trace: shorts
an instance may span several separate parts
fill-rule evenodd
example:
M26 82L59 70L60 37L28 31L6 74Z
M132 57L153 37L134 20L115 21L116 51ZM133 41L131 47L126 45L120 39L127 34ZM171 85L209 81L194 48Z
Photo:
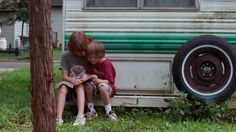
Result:
M72 101L77 100L77 96L76 92L74 88L70 88L69 86L65 85L63 86L66 86L67 90L66 101ZM62 86L62 85L61 84L61 86ZM60 88L60 87L59 86L59 88Z
M113 92L112 88L109 84L105 83L96 84L93 82L89 82L85 84L85 88L92 88L93 90L93 94L95 95L99 95L99 90L97 90L101 87L104 87L110 96L112 96Z

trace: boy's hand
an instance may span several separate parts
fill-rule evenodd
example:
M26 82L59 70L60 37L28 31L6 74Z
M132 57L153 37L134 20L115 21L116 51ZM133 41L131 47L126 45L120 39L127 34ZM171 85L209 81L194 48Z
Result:
M96 83L99 83L99 77L98 79L97 75L91 75L92 81Z
M71 78L71 80L72 84L76 86L81 84L82 82L82 80L78 79Z
M87 78L87 74L83 74L81 78L80 77L80 81L85 81Z
M92 80L94 80L98 79L97 75L91 75Z

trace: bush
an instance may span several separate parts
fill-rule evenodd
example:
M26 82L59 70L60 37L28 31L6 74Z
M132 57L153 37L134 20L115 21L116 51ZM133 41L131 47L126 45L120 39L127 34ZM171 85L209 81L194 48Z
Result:
M187 98L187 94L181 92L179 95L179 97L174 99L166 99L165 101L170 104L168 105L171 106L167 109L166 109L164 113L165 113L167 118L172 121L184 121L190 119L197 120L208 119L218 121L236 122L235 118L236 112L234 109L229 109L225 102L220 104L218 104L211 102L203 102L196 100L190 100Z

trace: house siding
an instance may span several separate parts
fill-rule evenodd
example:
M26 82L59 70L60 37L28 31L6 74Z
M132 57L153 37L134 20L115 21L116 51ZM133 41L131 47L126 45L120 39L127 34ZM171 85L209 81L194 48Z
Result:
M20 45L20 38L21 34L22 30L21 32L22 28L22 21L18 22L16 22L14 26L14 47L19 47ZM24 23L23 36L28 37L29 37L29 33L28 35L29 31L28 33L29 27L27 23Z
M3 25L5 26L2 26L2 32L0 36L1 37L2 37L6 38L7 42L7 47L9 47L9 44L13 44L12 46L14 46L14 41L13 42L14 38L14 33L13 35L14 30L14 26L10 25L10 26ZM4 20L12 16L12 12L0 12L0 20Z
M15 25L9 26L3 26L2 29L2 33L0 37L5 37L7 41L7 44L12 44L12 46L14 49L19 41L16 40L18 40L20 35L21 35L21 22L16 22ZM58 33L58 37L59 43L62 43L63 41L63 30L62 26L63 21L62 14L62 7L59 5L58 5L55 7L50 8L52 9L51 13L52 29L53 31ZM15 12L9 11L0 11L0 20L6 19L12 16L13 18L13 13ZM25 22L24 29L24 36L29 36L28 30L29 30L28 24L26 23Z
M63 21L62 13L62 9L61 7L57 8L56 7L52 7L51 17L52 25L51 24L52 28L52 32L53 31L58 33L58 37L59 43L62 43L63 41L63 29L62 25Z

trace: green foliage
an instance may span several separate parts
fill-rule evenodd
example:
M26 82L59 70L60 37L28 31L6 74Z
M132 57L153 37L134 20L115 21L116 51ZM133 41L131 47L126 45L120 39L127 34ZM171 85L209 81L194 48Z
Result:
M29 16L28 14L29 10L29 1L27 0L3 0L2 2L1 0L0 6L0 10L3 10L14 11L14 16L12 17L10 17L1 21L0 22L0 26L7 25L13 25L16 21L20 21L27 22L28 24Z
M212 102L203 102L195 100L189 100L186 93L180 93L178 98L172 99L168 99L164 100L168 103L169 103L170 108L167 108L164 113L168 116L166 117L172 121L182 121L190 119L197 120L208 119L216 121L224 121L235 122L235 110L229 109L226 103L217 104Z
M178 98L172 99L165 99L166 102L169 103L170 108L168 108L165 112L165 114L167 114L171 120L185 120L191 115L192 111L191 112L192 104L187 98L186 99L187 95L188 94L180 93Z
M2 0L0 3L0 10L9 10L7 11L15 10L17 6L17 0Z
M1 89L0 100L0 131L2 130L13 129L17 127L30 127L30 120L31 116L30 111L30 106L28 88L29 82L28 84L29 78L29 73L27 69L23 69L12 72L1 73L0 76L0 83Z
M53 59L56 60L60 60L61 58L62 50L59 48L54 48L53 51Z
M25 21L23 22L28 22L29 18L29 1L27 0L20 0L17 4L16 20Z

